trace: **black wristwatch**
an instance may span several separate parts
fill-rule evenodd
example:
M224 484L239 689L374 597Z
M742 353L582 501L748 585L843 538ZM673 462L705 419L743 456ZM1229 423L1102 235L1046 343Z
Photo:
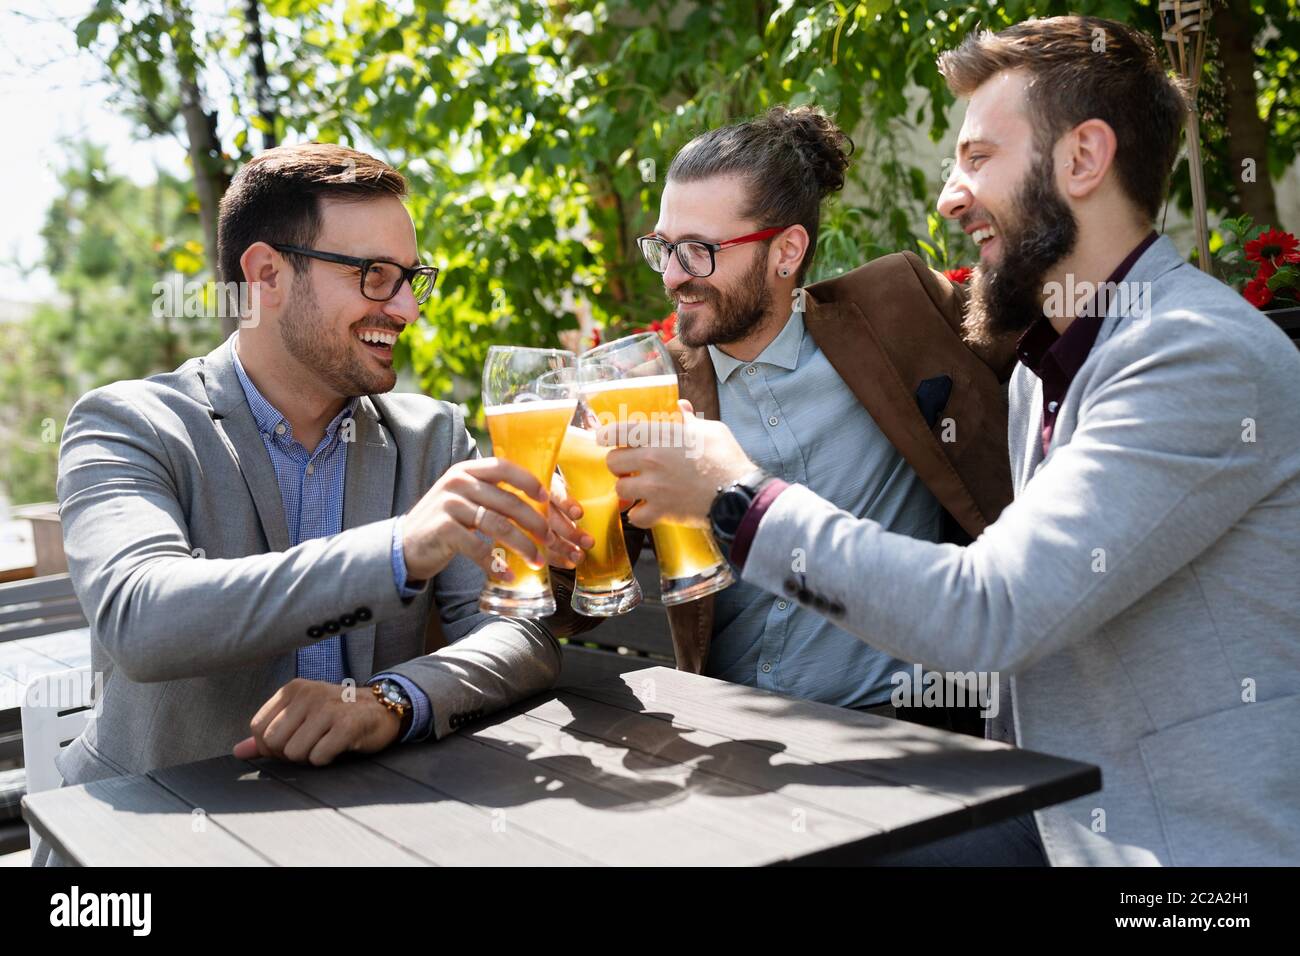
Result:
M742 519L764 486L774 478L760 468L739 480L718 490L709 510L709 518L712 532L719 545L729 559L731 546L738 532Z

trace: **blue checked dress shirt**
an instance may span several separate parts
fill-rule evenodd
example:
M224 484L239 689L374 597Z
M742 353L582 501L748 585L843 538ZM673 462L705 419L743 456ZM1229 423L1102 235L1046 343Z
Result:
M742 362L708 345L718 384L720 415L751 459L770 474L814 489L818 495L856 516L874 519L890 531L933 542L941 538L941 506L836 372L806 329L801 312L794 312L780 333L753 362ZM889 702L894 685L892 675L911 667L861 641L812 609L741 580L715 596L713 640L704 674L801 698L848 707L863 707Z
M324 438L311 454L293 436L291 425L261 394L248 377L235 351L234 366L274 469L281 496L291 545L340 533L342 529L347 450L349 442L340 435L340 427L353 415L357 402L355 398L328 424ZM296 676L312 680L340 683L350 677L344 652L347 634L341 633L296 650ZM370 683L387 677L400 685L413 703L412 723L402 741L426 739L433 726L429 698L407 678L396 674L377 674ZM395 586L402 597L416 596L421 590L407 587L407 574L401 543L401 517L393 522L392 566Z

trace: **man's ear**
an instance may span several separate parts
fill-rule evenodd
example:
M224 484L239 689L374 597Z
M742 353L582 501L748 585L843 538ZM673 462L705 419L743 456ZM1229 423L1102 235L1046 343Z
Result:
M257 288L257 300L264 309L278 310L286 301L289 287L293 279L293 271L282 255L265 242L257 242L250 245L240 257L240 263L245 282Z
M802 225L796 224L778 235L772 244L769 259L779 278L786 278L797 275L806 254L809 244L809 235Z
M1065 195L1074 199L1086 199L1098 189L1113 166L1117 148L1117 139L1113 128L1102 119L1090 119L1081 123L1063 137L1058 150L1058 168L1061 174L1058 180Z

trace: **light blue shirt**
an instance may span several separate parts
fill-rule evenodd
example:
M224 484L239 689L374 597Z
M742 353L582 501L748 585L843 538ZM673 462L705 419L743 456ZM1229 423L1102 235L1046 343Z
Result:
M739 362L712 345L708 347L718 382L720 415L754 463L769 473L812 489L816 494L857 517L874 519L888 530L933 542L941 538L941 506L835 371L806 330L801 313L794 312L780 333L752 363ZM861 707L888 702L892 690L891 675L910 666L876 650L811 609L742 581L715 595L714 634L705 673L713 677L840 706Z
M272 464L277 479L291 545L342 532L347 449L350 442L341 437L340 428L354 414L357 402L355 398L330 422L320 443L310 454L293 436L292 427L278 410L265 399L245 373L236 351L233 356L235 369ZM349 677L345 650L346 632L319 640L296 651L296 672L298 677L339 684ZM412 682L398 674L374 675L372 683L386 676L400 684L412 701L412 722L403 740L425 739L432 728L431 706L427 696ZM399 518L393 522L391 557L395 586L402 597L414 597L420 590L408 588Z

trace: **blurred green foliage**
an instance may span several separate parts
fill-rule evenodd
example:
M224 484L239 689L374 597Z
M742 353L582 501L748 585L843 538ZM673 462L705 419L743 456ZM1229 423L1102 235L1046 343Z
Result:
M0 468L10 497L16 504L53 499L59 437L67 414L76 398L91 388L123 378L136 378L174 367L192 355L205 353L219 341L221 331L208 320L175 317L154 309L155 285L168 275L197 276L204 266L199 226L187 183L164 174L144 187L109 169L102 150L80 143L71 150L60 178L62 193L49 210L43 232L46 247L44 266L55 279L61 302L39 306L26 322L0 325L0 444Z

